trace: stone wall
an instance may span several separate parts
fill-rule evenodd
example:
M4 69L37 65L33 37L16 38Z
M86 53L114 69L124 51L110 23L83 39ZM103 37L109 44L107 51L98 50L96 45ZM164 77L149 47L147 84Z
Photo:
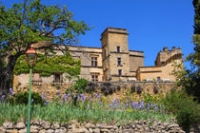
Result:
M117 82L108 82L112 84L113 88L115 88L120 87L120 91L124 92L129 89L131 89L131 86L135 85L133 86L138 87L139 85L142 89L142 93L145 93L154 94L154 88L157 88L158 92L158 93L162 93L165 94L171 90L171 89L175 89L176 87L174 82L165 82L149 81L142 81L144 82L136 81L121 81ZM96 86L96 90L99 91L101 90L101 88L105 82L93 82Z
M157 93L165 94L170 91L170 90L175 88L175 83L173 82L161 82L147 81L143 82L135 81L120 81L118 82L110 82L114 89L117 90L118 87L120 87L120 91L115 92L118 93L119 93L119 97L124 97L122 96L126 94L126 92L131 92L128 90L132 88L130 87L133 85L135 85L135 87L140 86L142 89L142 93L156 94L154 93L154 89L155 87L158 91ZM41 95L44 94L45 94L47 99L49 100L55 98L53 97L57 96L58 90L56 87L57 86L53 86L50 84L44 84L43 82L43 85L38 87L38 86L33 85L32 87L32 91L40 93ZM93 83L95 86L95 91L99 93L100 92L102 87L105 82L90 82ZM62 96L65 93L66 89L70 87L73 84L71 83L69 84L64 84L61 86L60 86L59 90ZM28 86L27 86L20 90L17 90L15 87L13 88L14 92L15 93L23 91L27 91L28 90Z
M157 121L148 121L146 120L134 121L130 124L124 125L102 124L83 123L79 123L75 120L68 123L62 124L60 124L56 122L51 124L50 122L46 121L32 121L31 124L31 133L162 133L186 133L173 121L170 122L172 123L168 123ZM26 133L26 126L24 122L19 122L15 124L11 122L4 122L2 126L0 126L0 132L3 133ZM192 129L190 133L195 133L196 131Z

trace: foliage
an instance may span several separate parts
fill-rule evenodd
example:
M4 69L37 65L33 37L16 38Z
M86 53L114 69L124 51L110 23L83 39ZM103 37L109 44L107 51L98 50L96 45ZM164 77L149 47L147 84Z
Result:
M13 103L13 99L11 103L19 104L23 104L27 105L28 103L28 92L22 92L15 94L15 96L13 97L14 101ZM31 96L32 104L37 104L44 105L44 101L45 102L42 98L40 94L36 92L32 92ZM11 101L11 100L12 99L8 100Z
M198 123L200 120L200 112L199 114L200 105L193 101L193 97L188 96L187 94L182 91L178 92L174 90L172 90L170 94L169 92L163 100L163 102L165 106L166 111L170 112L176 115L176 118L178 123L184 130L188 132L192 124Z
M158 91L158 87L155 86L153 89L154 94L158 94L159 90Z
M119 99L115 99L112 101L106 101L101 95L96 93L96 94L87 96L83 94L79 95L77 101L79 106L73 106L73 98L71 94L65 94L60 97L60 101L54 101L50 102L44 106L38 105L34 105L33 108L31 118L38 120L46 120L51 122L66 123L72 120L76 120L80 122L84 122L103 123L107 123L114 122L122 125L130 122L136 120L144 120L155 119L161 121L168 121L174 116L169 114L164 114L160 112L155 104L149 104L142 101L138 102L131 101L128 99L123 102ZM27 109L26 105L22 104L17 104L11 105L8 103L2 103L0 106L1 110L0 111L0 124L6 120L13 120L18 121L18 120L26 118L27 113Z
M131 87L131 93L132 93L136 92L136 88L135 84L132 84Z
M184 66L175 64L175 69L172 74L176 76L177 78L177 85L182 87L186 92L188 94L194 96L195 100L199 102L200 102L200 1L198 0L193 0L194 12L195 12L194 19L194 33L193 38L194 48L194 52L189 55L186 59L186 61L190 61L191 65L191 69L186 69L182 70L178 69L183 67Z
M86 79L78 77L78 79L76 80L74 85L73 86L74 90L75 88L76 93L80 93L78 94L85 92L86 87L88 82Z
M183 100L180 104L180 108L177 112L176 117L178 124L188 133L189 133L191 126L198 123L199 124L200 117L200 113L199 112L200 106L195 103L191 100Z
M78 22L72 19L73 15L70 11L68 11L66 6L61 8L57 5L51 6L42 5L40 0L28 0L23 3L15 4L10 8L5 8L5 6L0 5L0 11L1 15L0 24L2 28L0 29L1 43L5 50L10 50L16 54L27 49L17 49L20 48L27 48L31 44L36 42L45 41L52 41L56 44L67 44L72 39L76 37L77 35L86 33L84 31L89 29L86 24L82 21ZM63 28L63 32L58 33L53 36L54 32L59 30Z
M141 94L143 90L144 89L140 86L137 86L136 88L135 84L132 84L131 87L131 93L137 92L135 93L140 94Z
M55 50L57 51L61 51L65 53L67 52L67 45L74 45L78 43L77 38L80 34L85 34L85 31L90 29L83 21L79 22L73 19L73 14L68 10L66 6L60 7L57 5L46 5L42 4L41 0L26 0L21 3L17 4L13 4L11 8L6 8L4 5L0 4L0 15L1 13L0 21L0 38L1 36L0 43L0 59L3 59L4 62L6 62L4 71L4 75L7 74L6 78L2 81L5 85L3 86L5 90L9 88L10 81L13 74L14 67L17 60L20 56L25 54L26 50L32 45L36 46L37 48L46 52ZM76 74L76 70L70 67L69 66L68 72L72 74ZM20 69L26 71L26 68L22 68ZM46 66L49 71L49 66ZM58 70L56 68L50 68ZM47 75L44 72L43 75Z
M141 94L143 90L144 89L140 86L137 86L136 90L137 94Z
M196 101L200 102L200 91L199 86L200 88L200 83L198 77L199 77L195 71L194 72L194 68L193 68L190 70L186 69L186 68L184 69L183 65L183 61L182 63L174 63L173 66L174 64L174 69L171 74L175 76L176 78L176 83L177 87L179 87L188 94L192 96L194 96L195 101Z
M55 73L67 73L71 76L78 76L76 75L80 74L80 60L75 60L70 54L62 55L55 55L50 57L46 57L46 56L42 54L38 54L38 57L37 62L34 68L33 67L33 72L38 73L40 73L40 76L50 76L54 74ZM15 74L27 73L29 72L29 68L26 62L26 58L25 55L23 55L19 57L16 63L14 71Z
M95 92L96 88L98 85L93 82L88 82L86 89L87 94L88 93Z
M143 97L144 102L149 103L160 103L160 100L163 96L160 94L158 94L154 95L156 94L152 95L148 93L143 93L142 97Z
M108 95L109 95L113 94L116 90L115 91L115 86L110 82L105 82L102 84L101 91L102 93L107 96Z

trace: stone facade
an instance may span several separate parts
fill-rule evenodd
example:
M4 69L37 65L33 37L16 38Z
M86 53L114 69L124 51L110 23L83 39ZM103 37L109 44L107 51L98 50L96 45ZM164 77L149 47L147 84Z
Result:
M176 62L182 63L182 52L181 48L177 48L173 47L170 51L167 47L163 48L163 51L160 51L157 55L155 63L155 66L144 66L144 53L141 51L129 50L128 45L128 33L126 29L116 28L106 28L101 35L101 42L102 46L101 48L85 47L74 47L70 46L69 49L74 58L81 58L81 72L80 76L90 81L124 81L137 80L141 81L146 80L153 80L174 81L175 77L170 74L174 68L172 63Z
M173 47L172 50L168 50L168 48L166 47L161 51L159 52L156 58L155 62L155 66L143 66L138 68L137 71L137 79L141 81L144 80L156 80L171 81L175 81L175 77L171 74L174 68L174 64L177 63L182 63L183 59L182 58L182 52L181 48L177 48Z

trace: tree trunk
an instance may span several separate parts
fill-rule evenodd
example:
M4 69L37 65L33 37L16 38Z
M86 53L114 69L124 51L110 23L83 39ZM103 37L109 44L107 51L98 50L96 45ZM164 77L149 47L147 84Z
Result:
M19 54L15 54L17 55L11 55L8 59L8 63L6 67L0 70L0 95L5 94L6 96L9 92L9 88L12 87L12 83L13 77L12 79L13 75L14 67L18 57L21 55Z

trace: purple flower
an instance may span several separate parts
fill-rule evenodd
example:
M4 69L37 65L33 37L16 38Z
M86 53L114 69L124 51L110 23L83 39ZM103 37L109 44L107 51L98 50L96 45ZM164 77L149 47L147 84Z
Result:
M85 96L83 92L81 95L81 100L84 101L85 100Z
M57 93L58 95L59 97L60 95L60 91L59 89Z
M111 106L114 110L116 107L116 100L115 100L110 104L110 108Z
M146 103L146 106L147 110L150 110L150 104L148 103Z
M154 106L154 110L158 111L157 110L159 109L157 105L156 104L152 105Z
M119 99L117 100L118 106L119 108L120 106L120 100Z
M101 95L97 93L95 93L95 96L98 100L101 96Z
M46 94L44 93L42 93L42 99L44 100L46 98Z
M14 95L14 93L12 89L13 88L9 88L9 91L11 95Z
M64 93L62 98L64 102L65 100L66 102L67 97L66 93L65 95Z
M144 107L144 102L142 100L139 105L139 109L144 109L145 105Z
M1 100L4 100L5 98L5 94L2 94L1 96Z
M49 102L50 101L46 100L45 104L48 104Z
M132 102L131 107L134 109L136 109L138 105L138 103L136 102Z

